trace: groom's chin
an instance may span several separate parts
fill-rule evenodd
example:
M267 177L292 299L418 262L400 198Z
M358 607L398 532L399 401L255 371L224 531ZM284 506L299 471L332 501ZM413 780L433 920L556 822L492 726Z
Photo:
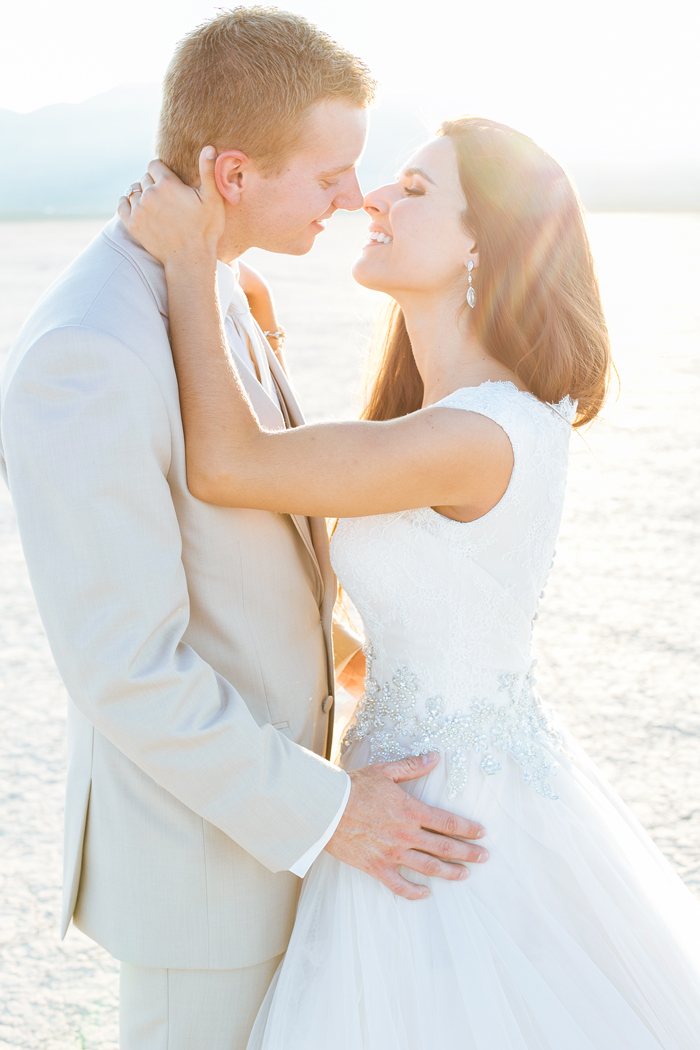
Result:
M302 237L284 244L278 244L274 246L262 245L258 247L263 247L268 251L279 254L284 254L292 256L299 256L309 253L314 246L316 239L314 235Z
M306 254L311 251L315 244L315 239L310 242L304 245L299 245L292 249L288 251L288 254L298 256Z

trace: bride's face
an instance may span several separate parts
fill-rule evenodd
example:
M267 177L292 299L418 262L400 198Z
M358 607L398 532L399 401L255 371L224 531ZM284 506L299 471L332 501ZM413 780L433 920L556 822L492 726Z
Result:
M371 218L369 239L353 268L353 276L361 285L385 292L400 301L411 293L464 296L468 287L467 264L471 260L476 268L478 261L475 239L464 228L463 218L466 205L459 178L456 156L450 139L446 136L435 139L416 153L402 170L395 183L381 187L368 193L364 201L364 209Z

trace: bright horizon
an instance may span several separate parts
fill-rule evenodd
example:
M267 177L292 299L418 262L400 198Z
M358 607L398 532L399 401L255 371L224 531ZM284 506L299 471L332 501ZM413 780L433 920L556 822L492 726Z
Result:
M424 7L411 0L398 7L389 0L356 0L352 3L294 0L276 5L305 15L366 61L380 83L379 106L420 113L428 127L457 112L478 113L511 123L559 156L631 162L700 160L700 64L697 60L700 6L681 0L669 0L661 10L649 0L594 0L564 4L559 0L533 0L528 5L507 0L466 7L464 0L436 0L426 21ZM215 5L201 0L144 0L133 13L116 0L72 0L62 5L40 0L29 6L15 1L0 20L0 108L24 112L59 102L78 102L127 83L159 82L178 39L217 10Z

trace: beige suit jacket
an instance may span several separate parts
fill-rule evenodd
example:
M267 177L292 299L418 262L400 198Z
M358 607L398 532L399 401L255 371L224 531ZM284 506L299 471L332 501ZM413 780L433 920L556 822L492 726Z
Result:
M323 521L253 510L220 508L198 501L188 493L178 391L168 338L167 299L163 270L114 219L41 299L12 348L2 378L0 405L0 464L10 488L36 600L57 665L69 695L63 932L70 920L119 959L159 967L230 968L253 965L285 951L301 881L286 870L321 837L343 802L347 775L326 761L332 733L333 666L331 620L336 591ZM246 368L240 370L262 424L282 428L282 414ZM303 420L285 376L270 352L270 365L279 396L292 424Z

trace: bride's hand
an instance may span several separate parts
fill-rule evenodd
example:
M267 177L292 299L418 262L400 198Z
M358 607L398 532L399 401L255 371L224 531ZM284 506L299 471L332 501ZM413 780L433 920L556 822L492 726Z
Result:
M215 179L216 151L213 147L204 147L199 156L200 186L196 188L186 186L162 161L154 160L149 165L147 173L129 196L120 197L117 210L120 218L129 232L145 249L165 266L175 258L204 255L216 259L219 241L224 231L225 213L224 201L217 188Z

